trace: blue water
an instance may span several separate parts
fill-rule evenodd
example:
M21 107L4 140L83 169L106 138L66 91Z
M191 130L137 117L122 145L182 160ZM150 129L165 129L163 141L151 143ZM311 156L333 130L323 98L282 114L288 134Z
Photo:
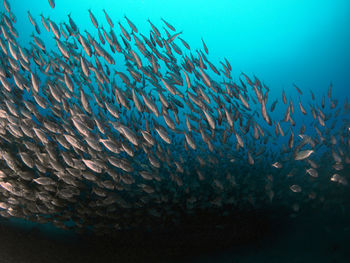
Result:
M218 67L225 57L231 64L233 81L238 81L242 71L250 76L255 75L270 88L269 99L270 103L277 97L279 101L276 111L270 116L274 119L283 117L285 107L281 101L282 89L286 90L287 98L292 98L296 109L299 95L293 86L295 83L303 92L304 107L308 107L307 102L311 102L310 88L315 94L318 105L323 95L327 95L328 85L333 84L332 97L338 99L342 105L345 97L349 97L350 55L350 1L346 0L293 0L265 0L189 1L159 1L153 0L95 1L91 0L81 1L56 1L56 8L52 10L47 1L10 1L12 11L17 17L16 28L20 36L17 43L29 47L28 43L32 40L31 35L34 29L28 18L28 9L41 29L40 37L45 42L47 51L55 47L52 31L49 33L42 27L40 13L58 23L67 22L69 13L81 31L87 30L97 39L97 32L90 19L88 9L93 12L100 25L109 28L102 9L105 9L115 24L115 31L120 32L118 22L128 27L124 18L125 14L137 27L140 32L148 36L151 27L147 21L148 18L162 31L163 24L160 19L163 18L174 26L177 32L183 31L182 37L191 47L192 51L203 48L201 39L203 38L209 50L208 59ZM116 55L116 68L124 68L124 60L122 56ZM299 111L293 117L299 130L302 115ZM50 226L43 227L51 235L61 235ZM15 223L26 227L32 227L30 223L16 219ZM221 77L211 74L217 81L221 81ZM283 138L284 144L289 138ZM1 4L1 11L6 11ZM315 131L309 130L309 134Z
M85 1L57 1L55 9L51 9L47 1L11 1L11 6L18 20L17 25L22 43L28 43L28 37L34 29L28 20L27 9L36 19L38 24L42 24L38 15L42 13L57 22L63 21L68 22L67 14L71 13L81 32L85 29L92 33L97 33L89 17L88 8L92 10L99 22L108 28L102 9L106 10L114 22L116 28L119 20L125 26L124 14L138 27L139 31L147 34L151 28L147 21L148 17L160 29L164 24L160 21L161 17L168 21L179 31L184 31L182 36L190 45L192 50L202 49L201 37L205 41L210 53L208 58L216 65L225 57L230 61L233 69L232 74L233 78L237 81L238 74L242 71L250 75L255 74L267 84L279 96L282 87L297 95L292 86L293 82L306 91L310 88L321 93L325 93L330 81L335 85L334 94L336 98L347 92L350 69L350 2L346 0L287 0L283 1L275 0L242 0L213 1L159 1L152 0L148 1L98 1ZM53 37L42 28L42 39Z
M140 32L148 36L151 27L147 21L149 18L161 31L165 26L160 19L164 18L176 28L177 32L183 31L181 37L189 43L192 51L203 49L201 38L203 38L209 50L208 59L219 68L219 62L226 58L232 66L232 79L237 82L243 71L251 77L255 75L270 88L269 96L270 100L279 99L275 112L271 114L272 119L280 116L281 100L282 88L286 91L287 99L292 98L296 107L299 95L293 86L295 83L303 92L304 108L311 101L310 88L316 94L316 103L320 103L323 95L327 95L328 85L333 84L332 96L343 101L345 96L350 95L348 88L348 77L350 73L350 2L346 0L296 1L284 1L273 0L263 1L216 1L214 5L209 1L117 1L73 1L57 1L55 9L50 8L48 1L11 2L12 9L18 19L17 26L20 35L19 42L25 46L32 40L30 36L35 30L29 21L27 11L29 10L41 28L41 37L49 50L56 45L52 32L48 32L42 27L40 13L58 23L67 22L69 13L81 31L86 30L98 40L98 34L90 19L88 9L91 9L100 25L108 30L109 26L102 10L105 9L113 21L117 34L121 33L118 22L127 28L128 26L124 18L124 14L136 25ZM125 69L123 56L116 54L116 68ZM303 116L299 112L294 116L298 129L304 123L298 118ZM211 77L218 81L223 79L212 73Z

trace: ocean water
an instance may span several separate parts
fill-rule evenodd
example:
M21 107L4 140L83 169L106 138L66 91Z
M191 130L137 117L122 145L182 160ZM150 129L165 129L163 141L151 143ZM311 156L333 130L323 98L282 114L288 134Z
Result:
M73 4L69 1L58 1L54 10L47 3L15 1L10 2L17 17L21 43L27 44L34 27L28 21L27 13L28 9L40 25L39 15L42 13L57 22L67 22L67 14L71 13L74 20L81 30L87 30L97 36L87 10L91 9L100 23L108 27L102 8L108 12L116 25L120 21L124 22L122 16L127 15L140 30L146 34L151 29L146 19L152 20L157 27L162 28L160 17L171 22L178 31L183 31L183 37L190 45L193 50L202 49L201 37L204 39L209 49L211 62L217 64L225 57L229 60L233 68L233 77L237 78L242 71L248 74L255 74L267 84L272 87L270 91L280 97L280 89L283 88L294 93L292 83L299 85L305 90L312 88L322 93L326 91L331 80L336 88L333 92L338 97L346 92L349 63L349 8L348 1L294 1L245 1L219 1L214 5L204 1L169 1L165 4L161 1L125 1L117 4L113 1L78 1ZM43 30L43 40L52 39L52 35Z
M11 42L2 31L1 38L7 46L8 54L1 49L1 65L12 88L9 92L1 81L1 167L2 171L0 199L2 212L0 262L151 262L304 262L350 262L350 196L349 192L350 168L350 112L348 79L350 72L350 2L345 0L279 1L275 0L185 1L128 0L124 1L56 1L53 9L47 1L9 1L14 18L11 22L19 35ZM102 54L97 56L109 81L104 83L106 90L100 91L100 83L91 67L99 68L93 54L90 58L80 42L79 33L87 39L87 31L115 61L110 64ZM60 26L63 22L72 27L68 15L73 19L79 31L65 38L61 32L60 41L67 47L73 43L77 46L67 59L59 48L52 31L48 32L42 24L40 14ZM21 110L28 110L23 101L33 102L40 117L33 113L28 129L40 129L54 148L52 156L36 130L32 136L14 136L12 124L21 125L27 117ZM101 151L92 149L73 121L74 114L83 116L80 120L96 138L114 140L118 145L119 153L113 152L100 140ZM115 23L113 28L123 52L102 42L91 20L88 9L96 17L102 35L102 27L111 34L103 9ZM141 34L151 40L149 19L159 30L164 43L174 43L183 51L180 56L172 45L172 56L156 42L154 46L164 57L159 57L146 44ZM25 146L26 140L38 146L40 151L58 162L64 168L57 168L49 161L45 172L39 171L34 151ZM19 47L25 51L30 61L29 70L22 66L16 71L10 64L10 45L19 55ZM136 34L159 64L159 74L152 71L152 64L136 45L132 34ZM70 135L81 143L82 150L59 143L56 134ZM81 61L73 56L81 56L91 63L89 77L84 77ZM149 147L141 130L148 130L158 146ZM21 152L28 152L35 162L32 168L23 162ZM124 169L108 160L109 156L126 160L128 165ZM45 177L55 181L51 190L35 180ZM138 67L138 56L145 71L148 66L159 87ZM54 99L48 83L58 90L60 98L67 101L67 105ZM47 120L58 124L60 132L52 132L43 124ZM298 162L296 155L304 150L312 150L310 157ZM61 152L69 154L81 166L68 165ZM88 121L98 119L106 129L105 134ZM23 77L24 88L20 89L13 78L16 73ZM95 159L105 162L92 169L85 161ZM147 105L145 96L154 101L159 116ZM112 104L120 115L117 119L106 106L105 102ZM167 111L176 128L172 129L162 115ZM82 90L91 106L91 113L83 106ZM162 93L172 106L166 109L157 92ZM137 108L133 94L135 90L143 108L141 113ZM28 10L40 29L40 35L28 18ZM46 110L33 97L38 95L45 99ZM69 91L64 75L73 80L73 91ZM124 73L131 81L127 85L115 71ZM44 52L33 39L33 34L45 44ZM170 143L160 135L159 125L164 128ZM114 85L123 92L118 99L112 90ZM32 73L39 80L39 90L35 91ZM6 158L6 152L15 159L15 169ZM190 76L191 89L187 89L184 72ZM19 115L13 114L6 101L11 101ZM73 72L65 71L59 63L66 62ZM199 107L190 96L189 92L203 102ZM119 22L131 36L130 42L121 30ZM173 94L166 86L164 80L178 90ZM137 27L138 32L133 32L125 16ZM63 198L63 190L79 192ZM139 80L129 72L131 68L142 76ZM60 171L73 167L78 175ZM197 70L195 75L186 59L191 60ZM209 66L209 62L221 71L219 76ZM192 116L190 132L185 116ZM24 171L34 178L24 179L20 172ZM89 180L83 175L87 172L98 179ZM236 119L232 128L226 114ZM268 123L261 108L266 104ZM11 17L2 3L2 14ZM53 112L54 105L62 112L58 116ZM139 175L146 170L151 180ZM97 104L94 94L102 101L103 107ZM118 174L117 179L109 174L110 169ZM179 37L188 43L190 51L184 46ZM1 25L10 31L3 17ZM193 138L194 149L185 134ZM281 124L284 137L278 129L277 122ZM112 190L101 183L112 183ZM212 143L205 141L202 130ZM122 96L127 99L127 106L122 103ZM68 175L69 179L61 179L62 173ZM129 138L126 134L124 127L130 129ZM172 42L168 39L181 32ZM183 83L176 83L178 75ZM94 54L98 53L90 42ZM155 165L149 156L156 158ZM245 145L239 146L239 138ZM285 117L290 110L290 119Z

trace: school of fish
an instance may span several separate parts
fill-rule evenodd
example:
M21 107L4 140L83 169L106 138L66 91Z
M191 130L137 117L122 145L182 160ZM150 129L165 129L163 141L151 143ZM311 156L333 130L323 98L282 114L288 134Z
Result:
M70 13L65 21L59 24L45 16L35 17L28 10L28 18L34 29L28 46L19 45L16 19L8 0L3 0L5 11L0 14L0 216L8 218L15 217L41 223L51 223L60 228L81 231L90 230L105 234L113 230L178 224L183 216L201 211L212 211L224 214L234 213L245 207L253 209L273 205L289 207L293 214L310 205L322 207L331 205L334 200L341 200L348 191L350 159L350 105L346 97L343 102L332 97L332 84L325 96L318 90L311 92L312 100L306 104L303 99L304 91L293 83L300 100L293 100L283 89L281 98L269 99L270 88L257 78L242 73L234 78L231 74L232 68L228 60L224 58L218 66L210 62L208 48L202 38L202 50L192 50L179 31L162 17L163 33L149 19L150 33L141 33L133 22L126 16L116 25L111 13L103 9L106 21L98 21L91 9L87 11L96 32L81 31ZM54 36L55 47L48 49L40 34L44 29ZM116 61L124 61L124 67L118 67ZM55 8L55 1L49 0L50 7Z

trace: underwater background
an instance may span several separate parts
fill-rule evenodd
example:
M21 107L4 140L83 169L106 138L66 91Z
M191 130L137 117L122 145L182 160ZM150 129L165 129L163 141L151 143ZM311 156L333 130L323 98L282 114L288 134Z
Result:
M185 216L185 212L174 206L170 208L179 213L180 227L166 221L164 229L157 229L138 223L137 227L129 229L128 225L133 214L123 217L124 228L114 233L115 229L104 228L100 231L81 232L74 229L74 209L68 208L72 220L64 218L65 226L50 222L38 223L28 214L20 216L2 213L0 235L0 262L198 262L350 262L350 193L348 183L335 184L330 178L334 173L331 165L340 164L331 152L341 152L342 168L335 169L345 181L350 180L350 166L346 159L350 157L350 122L347 98L349 97L350 55L350 2L345 0L293 1L262 0L182 1L129 0L121 1L55 1L55 7L51 8L48 0L32 1L8 0L16 20L15 27L18 33L17 45L30 51L33 45L33 33L45 43L46 55L52 50L63 57L58 48L51 29L50 33L42 26L40 14L57 23L68 23L68 13L72 17L81 34L87 30L97 41L99 37L89 15L90 8L99 23L99 27L109 28L103 9L113 21L117 37L122 36L118 21L131 33L124 16L131 20L138 30L148 38L152 29L148 19L157 27L166 38L163 28L173 33L161 19L169 22L190 46L193 56L197 58L199 49L215 66L223 68L219 62L229 61L232 79L224 81L242 86L242 80L249 88L244 93L252 109L255 92L248 84L247 75L253 81L260 80L269 99L266 107L273 122L284 120L287 106L283 101L282 92L295 104L294 124L284 126L286 136L258 143L250 134L239 133L246 145L237 150L235 132L231 133L233 143L229 153L220 139L224 136L217 120L215 129L211 129L210 119L204 114L199 114L209 135L216 129L218 139L214 144L214 156L218 157L218 162L208 161L210 153L200 134L193 139L198 146L192 160L183 148L185 139L181 132L171 136L171 155L184 166L186 176L197 177L198 164L193 170L194 156L200 156L209 166L203 169L208 179L214 174L226 174L231 165L238 165L232 171L239 183L234 207L223 205L208 200L209 206ZM323 129L322 120L312 119L311 103L319 118L324 112L330 118L339 120L334 125L328 120L318 147L313 147L312 157L317 164L318 177L327 179L307 181L302 178L316 177L296 160L296 151L282 149L282 143L287 149L290 132L293 128L295 145L304 146L304 137L298 137L298 132L305 123L309 137L318 138L319 133L312 128L318 125ZM159 171L150 165L147 159L138 152L133 144L134 156L121 155L149 166L147 171L154 172L165 178L155 189L168 192L168 173L162 167ZM125 57L112 53L107 44L103 46L114 58L116 63L110 66L111 76L127 95L127 89L114 70L128 74ZM314 206L308 193L296 198L293 194L300 191L288 189L295 183L286 178L290 171L294 171L302 190L318 189L322 200ZM175 203L182 203L181 194L200 199L209 186L198 187L198 183L184 180L190 192L175 190L181 193ZM1 150L10 147L12 155L21 147L21 140L13 139L8 133L2 134ZM123 125L135 128L142 117L135 121L116 103ZM5 189L12 181L1 175L2 186L0 202L6 204L9 198L17 199ZM225 188L226 181L218 181L212 191L228 201L231 192ZM268 126L261 116L258 101L256 123L270 132L265 137L275 137L274 125ZM276 178L272 198L268 189L256 178L272 175ZM40 80L43 87L48 77L32 63L32 71ZM192 111L185 105L178 129L186 131L185 116ZM250 194L258 200L265 190L271 200L262 198L261 203L242 199ZM253 110L247 113L239 99L243 122L255 116ZM209 77L221 84L225 76L206 71ZM85 226L90 230L103 221L101 215ZM259 152L261 145L268 150L259 153L252 165L248 155ZM28 18L28 9L40 28L40 35ZM21 99L36 102L32 98L33 91L27 90ZM6 175L9 169L5 158L1 157L1 167ZM162 147L166 145L158 135L151 126L152 134ZM156 203L156 211L154 225L158 224L158 212L162 213L161 205ZM37 106L40 115L46 117L52 113ZM303 103L307 113L306 117L299 110L298 101ZM1 110L6 110L7 94L1 101ZM151 93L152 85L144 85L143 93ZM35 184L34 180L24 181L30 190ZM30 82L33 78L22 69L21 73ZM203 78L197 80L213 94ZM152 127L151 109L145 117ZM176 38L176 43L185 54L186 48ZM137 196L130 195L130 202L138 203ZM80 45L77 53L88 57ZM160 68L164 74L169 69L162 64ZM9 15L2 3L0 12ZM321 106L323 96L327 99L325 108ZM90 85L98 91L96 79ZM86 93L92 101L92 91L87 89ZM334 116L334 110L342 109L340 115ZM271 105L276 99L276 109L272 112ZM157 99L159 112L164 105ZM114 127L113 134L124 134ZM221 158L219 154L230 154L229 158ZM74 77L75 89L81 86ZM185 94L186 81L180 91ZM331 98L326 95L332 85ZM136 188L130 187L126 191L136 192ZM170 130L162 119L159 123ZM330 108L335 100L338 108ZM98 106L94 105L92 111L96 114ZM168 168L179 171L178 165ZM21 102L14 100L19 110ZM163 88L164 95L172 93ZM215 119L219 118L213 105ZM60 145L57 152L66 150ZM82 73L74 71L78 79ZM45 143L34 139L40 146ZM109 120L116 120L108 113ZM206 54L202 38L208 50ZM142 57L143 64L149 61ZM137 112L134 105L130 110ZM53 56L45 61L55 60ZM57 75L64 75L59 69ZM159 79L159 85L166 86ZM180 155L186 160L180 162ZM127 194L123 198L128 203ZM138 97L143 98L141 90ZM21 162L19 155L14 156Z
M211 61L216 64L225 57L229 60L233 67L233 76L237 78L241 71L256 75L270 86L272 92L279 96L281 88L295 92L291 83L299 84L304 90L311 89L325 94L331 80L337 88L333 91L337 97L347 91L346 77L349 73L349 43L350 39L349 26L349 2L345 0L330 1L326 0L318 1L279 1L275 0L259 1L245 1L218 1L213 4L208 1L125 1L77 1L73 3L69 1L57 1L55 9L51 9L46 1L14 1L10 3L18 19L17 28L21 34L19 40L24 44L28 44L29 37L34 28L27 18L27 10L40 22L39 15L42 13L58 22L68 21L66 16L70 13L81 30L93 31L94 27L90 20L87 9L91 9L100 23L107 27L102 9L108 10L116 25L126 15L137 25L140 31L146 34L150 29L147 19L155 22L158 27L162 28L160 17L170 21L178 31L183 31L183 37L190 45L193 50L202 48L201 37L205 40L210 52ZM52 39L52 35L42 29L42 38Z

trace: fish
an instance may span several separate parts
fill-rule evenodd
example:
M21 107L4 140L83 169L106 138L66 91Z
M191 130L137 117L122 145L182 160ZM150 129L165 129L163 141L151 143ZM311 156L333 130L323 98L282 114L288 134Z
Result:
M73 31L76 32L78 31L78 28L76 24L72 18L71 19L71 15L70 13L67 15L69 20L69 24Z
M272 164L272 167L274 167L278 169L281 169L282 168L282 164L280 162L276 162Z
M148 21L152 28L152 29L156 35L156 36L160 37L161 35L159 31L152 23L148 18L147 22Z
M128 24L133 31L134 33L138 33L138 30L136 26L124 15L124 17L127 21ZM109 18L108 20L110 20Z
M54 185L57 183L54 180L48 177L40 177L32 180L34 181L34 182L40 185L44 185L45 186L50 185Z
M53 9L55 8L55 0L48 0L49 2L50 7Z
M304 115L306 115L306 111L301 102L299 98L299 104L298 102L300 110Z
M175 32L176 31L174 27L163 19L162 17L161 19L169 29Z
M91 22L92 22L96 29L98 29L99 25L98 26L98 22L96 18L92 12L91 9L88 9L89 14Z
M105 9L102 9L103 13L104 12L106 20L107 20L107 22L112 29L114 27L114 23L113 22L109 16Z
M126 39L130 42L131 40L131 38L129 34L126 30L119 21L118 23L119 25L122 32L122 33Z
M277 98L272 104L270 108L270 112L273 112L278 102Z
M294 158L296 160L303 160L309 157L314 151L315 150L305 150L297 152Z
M294 87L300 95L303 95L303 93L294 83L293 85Z
M306 172L312 177L318 178L316 177L318 177L318 173L316 169L312 168L308 168L310 169L306 169Z
M203 211L210 214L236 215L240 208L257 209L275 207L287 207L293 216L304 207L326 208L325 203L339 200L348 203L342 194L348 184L350 132L349 103L334 97L332 82L328 88L329 107L322 89L311 91L312 100L308 101L300 88L291 82L300 97L291 97L289 90L282 90L282 102L275 96L280 90L253 75L233 71L239 66L229 63L229 56L222 59L210 57L207 46L201 37L203 50L192 50L183 30L178 31L164 19L159 19L164 25L162 32L148 18L151 30L143 32L125 15L121 16L116 29L109 15L112 11L102 9L109 29L97 20L92 9L88 12L95 31L85 30L68 14L64 21L56 21L53 16L39 15L42 24L36 24L37 17L28 12L28 18L35 31L26 44L18 40L22 33L11 17L12 10L9 1L2 1L7 13L1 13L0 40L0 164L0 216L22 218L39 222L49 222L60 228L76 231L91 231L113 235L120 230L139 229L157 229L180 224L184 216ZM55 40L51 43L40 34L41 26ZM49 0L52 12L56 12L54 1ZM311 115L303 106L309 104ZM123 17L128 25L126 29L122 24ZM293 109L298 104L300 111Z
M208 49L203 39L201 39L202 41L203 47L205 51L205 52L208 56Z
M333 88L332 82L331 82L328 89L328 98L331 99L332 95L332 86Z
M287 104L287 101L284 89L282 91L282 100L284 104Z
M295 193L300 193L302 190L300 186L295 184L290 186L291 191L293 191Z
M28 17L31 23L34 27L37 33L40 34L41 32L39 27L36 22L36 21L32 16L29 10L27 11Z
M168 38L167 43L172 43L175 39L177 37L181 34L182 34L182 30L181 32L179 32L173 35Z
M190 46L189 45L186 41L179 37L178 39L180 39L180 40L185 47L189 50L190 50Z
M338 183L343 185L347 185L348 183L347 179L340 175L336 173L335 174L334 173L330 179L330 181Z
M11 6L8 0L3 0L3 4L5 8L8 13L11 13Z

